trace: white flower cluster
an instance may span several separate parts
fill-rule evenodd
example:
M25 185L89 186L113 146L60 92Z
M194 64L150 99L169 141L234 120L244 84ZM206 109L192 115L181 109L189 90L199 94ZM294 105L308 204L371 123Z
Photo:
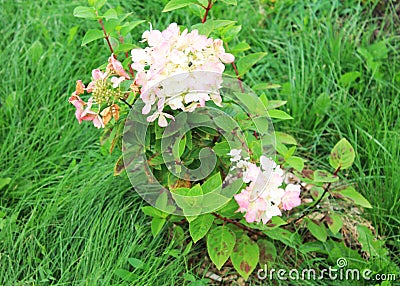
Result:
M157 111L146 119L151 122L159 118L158 125L165 127L168 123L165 117L172 118L172 116L164 112L164 108L168 106L173 110L193 111L197 106L204 106L206 101L213 100L218 106L222 102L219 92L222 81L222 74L225 68L224 63L230 63L234 61L234 56L225 52L222 41L218 39L215 40L199 34L196 29L188 33L187 28L181 33L177 23L171 23L165 31L152 30L144 32L142 38L150 45L144 49L132 49L132 68L137 72L135 80L136 84L141 86L141 98L145 104L142 113L146 114L150 113L152 106L156 105Z

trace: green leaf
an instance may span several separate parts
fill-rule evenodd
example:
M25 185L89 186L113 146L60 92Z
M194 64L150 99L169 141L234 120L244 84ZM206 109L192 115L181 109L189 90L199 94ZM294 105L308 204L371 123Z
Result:
M275 109L284 105L288 102L287 101L277 100L269 100L268 103L267 109L270 110Z
M255 90L261 90L276 89L281 88L281 85L277 84L261 83L254 85L252 89ZM279 100L274 100L272 101L282 102L284 102ZM285 102L284 105L286 102L285 100Z
M252 272L256 267L258 263L259 259L259 248L257 244L253 241L246 235L244 234L237 240L233 251L231 255L231 260L234 267L241 276L246 280L247 280Z
M141 207L141 211L142 210L144 214L154 217L160 218L164 218L168 216L166 215L168 214L164 213L158 209L157 209L152 206L143 206L145 207Z
M118 15L116 10L114 8L110 8L112 9L107 10L103 16L106 20L113 19L118 19Z
M230 53L236 54L250 49L251 48L249 44L245 42L242 42L238 44L229 50L229 54Z
M319 225L307 218L305 220L307 224L307 227L312 235L320 241L325 242L327 239L327 231L324 225L323 224Z
M166 221L166 219L165 218L153 217L152 219L151 226L151 230L152 234L154 237L158 235L164 225Z
M79 6L74 9L73 14L76 17L88 19L96 20L97 18L94 7L89 7Z
M172 0L167 3L162 12L167 12L182 8L192 4L198 3L198 1L194 0Z
M385 256L387 255L387 251L384 246L385 242L386 241L377 240L369 228L363 225L358 225L357 228L358 236L358 240L362 246L362 250L366 252L371 256Z
M213 222L215 218L213 215L209 214L205 214L199 216L194 220L189 223L189 231L194 243L195 243L204 237L208 232L211 227Z
M203 200L203 192L201 186L197 184L191 188L177 188L171 193L177 204L183 211L186 216L194 216L198 215L201 211L202 204Z
M289 120L294 118L290 116L290 115L285 112L280 110L272 109L273 110L269 110L268 113L271 118L274 118L284 120Z
M314 177L314 182L335 182L339 180L339 177L328 172L323 170L316 170L313 175Z
M329 228L332 232L333 234L337 234L339 232L343 225L343 220L342 222L341 216L336 213L331 213L327 215L326 214L325 220Z
M139 20L135 21L128 23L121 27L121 28L120 32L122 36L126 36L129 32L139 25L145 22L145 20Z
M213 148L212 148L216 155L221 156L227 156L228 152L229 154L230 148L229 143L226 141L222 142L220 142L215 144Z
M299 239L300 241L299 235L295 233L293 233L285 229L278 227L277 228L269 229L263 232L272 239L281 241L283 243L291 247L295 247L295 245L299 244Z
M100 8L106 4L107 0L88 0L88 2L90 6L94 6L95 8L95 9L99 10Z
M334 193L340 197L343 197L348 200L356 204L366 208L372 208L372 206L367 199L354 189L354 188L350 186L340 191L335 191Z
M300 172L303 170L304 166L304 160L301 158L296 156L292 156L288 158L287 157L286 162L297 171Z
M128 258L128 262L135 268L138 269L142 269L144 266L144 262L142 260L135 258Z
M81 45L83 46L89 43L98 39L104 38L104 35L102 30L96 29L91 29L87 31L82 41L82 43Z
M8 178L0 178L0 190L1 190L11 182L11 178L7 177Z
M355 153L353 148L349 142L348 143L347 139L343 138L336 144L332 150L329 158L329 162L331 166L335 169L339 168L343 170L351 167L354 161L355 157Z
M259 249L260 254L259 257L259 265L263 267L265 264L269 265L276 260L277 255L277 251L274 244L270 241L265 239L258 239L257 242Z
M241 31L242 27L241 25L236 26L232 25L225 28L221 31L222 40L226 43L227 43L234 39L238 34Z
M292 136L288 134L281 132L276 131L274 134L276 138L276 142L277 141L283 144L292 145L298 145L298 144L295 138Z
M124 269L116 269L114 272L114 274L125 281L129 282L133 282L138 279L138 275L135 274Z
M220 226L213 229L208 233L207 238L207 250L211 260L216 266L219 271L221 268L228 259L232 252L235 245L235 236L233 232L229 228L225 226Z
M117 54L121 52L123 53L131 51L133 49L138 47L137 45L126 43L122 43L124 44L119 44L117 48L115 50L114 48L114 53Z
M235 5L237 5L237 0L220 0L226 4L231 5L237 6Z
M222 188L222 180L220 172L219 172L207 179L207 181L202 184L202 189L204 194L211 193L211 192L215 193L219 193Z
M262 59L268 54L264 52L257 52L259 53L254 53L241 58L237 61L237 67L239 72L239 76L240 76L248 72L251 68L254 65Z
M199 33L208 37L213 31L224 27L227 26L232 25L236 22L235 21L227 20L209 20L204 23L196 24L191 27L193 31L193 29L197 29Z
M359 78L360 78L361 74L359 71L355 71L351 72L348 72L342 75L339 80L339 83L344 86L349 86L355 81Z

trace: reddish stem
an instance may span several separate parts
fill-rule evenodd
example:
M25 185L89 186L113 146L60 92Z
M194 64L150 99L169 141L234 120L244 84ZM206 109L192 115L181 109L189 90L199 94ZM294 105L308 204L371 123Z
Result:
M267 237L265 234L260 231L255 230L248 227L235 220L224 217L216 213L212 213L215 217L225 222L224 223L226 223L226 222L231 223L240 228L252 234L257 235L263 237Z
M205 12L204 16L202 20L202 23L205 23L207 19L208 14L211 9L213 5L212 0L208 0L208 4L206 8L205 6Z
M133 69L131 65L129 65L129 73L133 76L131 77L135 78L135 75ZM119 40L122 45L124 43L124 39L120 34L118 31L119 36ZM125 52L125 57L128 58L129 58L129 53L127 52Z
M109 39L109 35L107 33L105 29L104 24L101 18L99 19L98 20L99 24L100 24L105 38L109 47L111 53L114 54L114 51L112 47L111 43ZM97 15L98 15L97 11L96 14ZM114 56L115 58L115 55Z

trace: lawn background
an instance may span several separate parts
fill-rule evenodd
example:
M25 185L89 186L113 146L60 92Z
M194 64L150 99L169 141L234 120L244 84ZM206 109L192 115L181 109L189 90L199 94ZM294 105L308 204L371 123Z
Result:
M1 57L0 82L0 178L11 178L10 183L0 190L0 285L120 285L120 280L114 273L117 268L129 269L128 257L141 259L147 266L137 285L179 285L186 283L181 273L196 273L196 265L189 265L183 256L171 257L167 232L154 239L150 233L150 220L140 212L142 201L132 189L126 176L113 177L112 170L117 155L107 155L98 144L99 131L88 124L79 125L76 121L73 108L67 101L74 88L75 79L89 80L91 71L108 59L107 47L101 41L85 48L79 45L86 28L97 28L96 23L72 17L72 10L86 1L16 1L0 0ZM210 17L236 20L244 26L239 38L250 43L254 52L266 51L269 55L244 79L249 86L262 82L280 84L283 88L265 90L268 98L288 100L286 109L296 120L276 124L275 128L296 136L301 143L300 152L318 166L328 168L327 154L341 137L345 137L354 145L357 155L355 165L345 176L375 207L365 213L380 234L388 239L391 254L397 263L399 254L400 144L399 94L400 88L399 19L391 5L376 4L366 1L303 1L277 0L272 10L269 1L245 1L228 11L218 2L211 11ZM134 13L134 17L151 22L156 29L163 29L172 21L182 24L198 23L199 19L184 11L160 14L166 1L143 2L135 1L108 1ZM133 37L138 40L148 27L146 23L134 30ZM349 72L360 72L359 77L352 82L342 76ZM194 255L203 250L201 245L195 248ZM75 26L78 32L73 38L71 34ZM290 264L281 256L279 263Z

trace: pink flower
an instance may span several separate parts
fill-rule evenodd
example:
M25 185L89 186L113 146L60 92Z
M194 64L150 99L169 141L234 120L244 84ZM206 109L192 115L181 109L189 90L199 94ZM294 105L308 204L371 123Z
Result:
M167 122L166 118L169 118L175 120L175 119L172 115L158 111L152 115L148 117L147 118L147 122L152 122L156 120L158 117L158 124L160 127L164 127L168 126L168 122Z
M300 193L300 185L298 185L290 184L286 186L285 192L282 198L282 206L284 210L290 210L295 207L299 206L301 204Z
M95 69L93 70L92 71L92 76L93 80L101 80L105 79L107 75L100 70L99 69Z
M92 105L93 103L92 98L90 98L87 103L87 107L83 111L80 116L81 120L90 121L92 121L95 127L100 128L104 128L104 124L99 114L91 110Z
M76 110L75 115L79 123L83 122L82 121L81 117L84 110L84 107L86 104L79 96L74 93L73 93L69 99L69 102L73 104L75 106Z
M111 64L111 66L114 72L118 75L127 78L125 79L130 79L130 76L127 74L122 65L117 59L116 60L113 54L112 54L109 59L109 64Z
M243 182L246 183L252 182L256 181L258 176L259 176L261 171L259 167L256 165L252 163L247 163L246 169L243 174Z
M123 76L119 77L113 77L112 76L111 81L113 84L113 88L117 88L125 79L125 77L121 77Z
M262 212L266 210L267 208L267 204L262 198L258 197L254 199L252 199L251 194L251 190L248 186L246 189L242 190L242 192L238 194L234 195L234 200L235 199L239 206L239 208L236 212L245 212L244 218L245 218L248 223L251 223L255 221L258 222L262 219L261 218Z

